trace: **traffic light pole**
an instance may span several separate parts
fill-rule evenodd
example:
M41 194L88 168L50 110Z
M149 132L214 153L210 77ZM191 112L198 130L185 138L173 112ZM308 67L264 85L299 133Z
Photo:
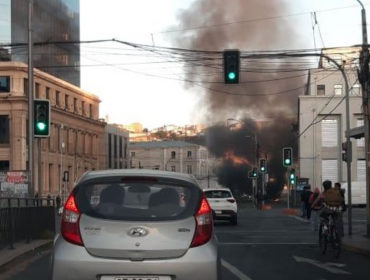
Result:
M38 139L38 189L39 197L42 198L42 144L42 138L38 138L37 141Z
M33 55L32 24L33 0L29 0L28 5L28 168L30 179L30 185L28 190L29 196L33 197L35 193L35 185L34 160L34 126L33 128L34 120L33 115L34 109L33 111L34 103L34 93L33 70Z

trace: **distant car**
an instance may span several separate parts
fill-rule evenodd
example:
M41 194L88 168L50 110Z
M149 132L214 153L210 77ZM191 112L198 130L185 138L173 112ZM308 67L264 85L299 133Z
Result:
M137 169L128 169L124 170L115 170L93 171L85 173L77 183L66 201L61 218L61 230L54 240L51 261L50 280L65 280L68 273L68 280L83 280L87 279L114 280L122 279L129 280L139 279L146 280L197 280L212 279L219 280L221 276L218 243L215 235L211 207L196 180L192 175L164 171Z
M208 201L214 213L214 219L219 220L229 220L232 225L237 225L238 221L237 209L238 209L236 200L233 195L230 189L226 188L211 188L209 189L205 189L203 190Z

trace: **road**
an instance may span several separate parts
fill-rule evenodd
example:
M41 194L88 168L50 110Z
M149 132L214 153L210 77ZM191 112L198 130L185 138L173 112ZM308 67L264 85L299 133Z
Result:
M216 222L216 234L219 239L222 258L222 280L293 280L297 279L304 280L320 280L365 279L369 278L369 258L349 252L344 251L339 259L332 257L329 252L324 256L319 252L317 244L317 234L313 232L310 224L300 218L283 214L281 207L273 205L272 210L258 211L250 207L239 210L239 223L236 227L224 222ZM36 254L31 258L14 266L11 270L3 272L0 276L1 280L47 280L49 257L49 251ZM353 210L362 213L363 209Z

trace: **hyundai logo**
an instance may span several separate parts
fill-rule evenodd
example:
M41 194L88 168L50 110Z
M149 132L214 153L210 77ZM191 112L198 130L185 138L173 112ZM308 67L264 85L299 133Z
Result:
M128 232L129 235L133 237L143 237L149 234L149 230L146 229L142 227L134 227L136 228L131 228Z

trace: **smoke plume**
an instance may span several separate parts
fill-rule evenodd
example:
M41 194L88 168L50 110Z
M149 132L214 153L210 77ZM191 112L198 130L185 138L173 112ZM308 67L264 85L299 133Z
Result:
M289 6L282 1L270 0L235 0L231 1L217 0L199 0L194 2L190 8L182 11L178 16L179 26L175 29L183 31L169 34L171 40L178 48L207 51L220 51L215 59L215 54L205 55L196 63L186 63L184 78L188 81L184 85L198 96L199 104L194 112L198 120L211 124L221 124L208 129L207 146L216 156L225 159L223 166L219 171L219 179L233 189L237 185L246 185L245 169L237 168L225 158L225 152L232 151L236 155L246 158L248 163L245 168L250 169L255 163L257 143L260 158L267 156L269 174L281 188L283 183L283 175L281 153L282 146L296 146L295 136L292 132L292 123L296 122L297 115L298 95L304 92L304 85L307 78L306 72L298 69L300 64L290 59L242 59L240 83L235 86L227 86L223 84L221 51L225 49L239 49L242 53L255 52L293 49L300 40L298 27L282 16L289 14ZM238 119L242 126L239 130L230 130L228 118ZM238 183L234 182L235 178L240 178ZM244 176L235 175L243 172Z

